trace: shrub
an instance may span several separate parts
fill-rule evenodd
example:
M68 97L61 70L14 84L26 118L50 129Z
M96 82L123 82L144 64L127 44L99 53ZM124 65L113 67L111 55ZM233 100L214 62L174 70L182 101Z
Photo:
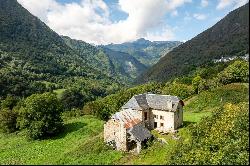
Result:
M73 109L66 111L63 112L62 115L63 118L78 117L83 115L83 113L80 109L74 108Z
M221 83L226 84L227 84L235 82L249 82L249 66L248 62L240 60L238 60L233 63L233 64L230 65L217 75Z
M203 79L198 75L199 76L194 77L192 81L192 85L195 92L195 93L199 93L199 85L204 83Z
M199 123L190 127L189 130L191 138L187 140L181 140L179 142L171 153L171 159L168 164L207 165L249 165L249 103L240 103L236 105L228 103L222 108L217 108L211 117L206 117Z
M194 90L193 90L192 86L184 84L182 84L174 82L172 83L168 82L168 84L167 82L162 90L162 94L174 95L180 97L181 99L185 99L185 98L189 97L194 94Z
M5 98L6 99L2 101L1 104L1 108L3 109L7 108L12 110L14 106L15 106L18 101L19 100L15 97L10 95L6 95L8 96Z
M17 116L16 112L12 111L13 110L7 109L6 108L1 110L0 111L0 131L5 133L9 133L13 132L17 130L16 124Z
M79 108L83 106L83 104L85 96L83 96L78 90L72 89L68 89L70 90L66 90L62 93L61 102L66 110L71 110L73 108Z
M63 111L61 104L54 93L45 93L43 94L34 94L29 97L25 100L23 105L20 109L19 111L18 122L18 126L23 129L23 128L27 129L27 133L30 138L34 139L38 139L55 134L60 130L63 124L62 121L61 116L60 116Z

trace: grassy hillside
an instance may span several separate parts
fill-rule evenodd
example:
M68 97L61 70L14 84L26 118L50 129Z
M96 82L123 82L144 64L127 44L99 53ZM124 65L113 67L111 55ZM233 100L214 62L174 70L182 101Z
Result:
M173 49L172 51L168 53L156 64L146 72L137 79L137 83L152 81L164 81L168 80L177 76L186 75L199 66L205 65L209 65L213 59L219 59L223 56L224 57L236 56L235 55L241 56L249 52L249 35L245 35L249 33L249 3L231 12L225 17L213 26L190 40Z
M160 135L155 132L152 133L157 137L163 138L167 141L167 145L156 140L153 141L149 148L142 150L142 153L138 156L130 154L113 151L103 143L103 124L104 122L92 116L85 116L76 118L66 119L65 118L66 130L58 136L50 139L39 141L29 141L23 136L23 132L5 135L0 133L0 164L163 164L170 160L170 155L179 141L172 138L174 135ZM211 114L211 112L222 106L226 103L232 103L236 104L240 102L247 102L249 98L249 84L244 84L237 83L233 84L229 84L209 92L205 91L185 101L186 105L184 108L184 125L176 136L187 140L190 137L189 130L192 124L199 123L202 118ZM205 102L209 100L211 102Z
M56 137L50 139L39 141L27 141L22 132L20 133L14 133L10 135L6 135L0 134L0 164L109 164L120 158L122 154L119 152L113 151L108 148L104 145L102 140L103 138L102 133L103 121L97 120L96 118L89 116L86 116L78 118L67 120L65 123L66 130L62 133Z

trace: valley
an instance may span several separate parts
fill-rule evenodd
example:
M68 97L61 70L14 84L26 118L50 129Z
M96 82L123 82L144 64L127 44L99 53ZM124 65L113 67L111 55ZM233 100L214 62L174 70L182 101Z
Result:
M87 165L101 164L106 165L171 165L175 164L206 165L249 165L249 34L249 3L239 6L231 11L214 25L185 42L173 40L159 41L152 41L139 35L133 40L129 39L123 42L104 44L95 44L57 33L48 22L54 20L44 20L32 14L31 10L25 9L20 0L1 0L0 5L0 165L39 165L43 164L64 165L76 164ZM170 95L183 101L183 122L177 130L163 134L151 129L147 132L153 135L145 144L140 144L142 148L139 154L125 151L118 151L107 145L104 141L104 124L116 113L122 110L125 103L137 95L145 93L155 95ZM59 5L59 1L50 0L49 7L56 5L56 13L64 7L69 8L90 3L88 10L92 9L101 12L106 10L104 1L73 3L69 5L65 2ZM145 97L135 99L142 114L141 105L150 107ZM109 22L105 24L99 20L105 26L126 25L124 20L114 23ZM116 33L111 30L102 35L101 39L111 38ZM174 109L175 103L165 103L162 99L152 104L170 105ZM135 126L145 121L139 119L128 121ZM140 30L148 24L138 21L143 25L134 28ZM169 13L172 19L178 18L178 14ZM133 113L138 110L129 108ZM54 13L48 9L48 15ZM128 21L133 15L128 15ZM91 34L93 40L96 34ZM93 19L100 19L94 15ZM144 36L149 34L143 31Z

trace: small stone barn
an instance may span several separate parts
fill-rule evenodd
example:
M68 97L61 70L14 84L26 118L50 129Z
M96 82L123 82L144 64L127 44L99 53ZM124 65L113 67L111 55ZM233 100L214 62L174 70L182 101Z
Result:
M122 106L121 110L113 115L104 125L104 141L114 147L118 150L126 151L135 150L139 153L141 149L142 144L144 143L151 137L150 130L154 129L160 132L172 132L182 125L183 121L183 109L184 103L176 96L165 95L147 94L141 94L132 97L124 106Z

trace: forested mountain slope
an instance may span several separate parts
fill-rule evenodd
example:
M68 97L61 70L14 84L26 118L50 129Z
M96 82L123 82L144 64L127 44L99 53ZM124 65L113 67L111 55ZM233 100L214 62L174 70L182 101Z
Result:
M79 53L80 56L85 59L88 64L92 66L91 67L99 69L102 73L107 75L111 77L115 77L120 81L127 83L131 83L133 79L146 70L146 66L141 63L135 58L127 53L116 51L111 50L107 48L95 46L93 46L83 41L79 40L70 39L69 37L64 36L62 37L67 45L74 50Z
M79 51L68 46L62 38L36 17L31 14L25 9L15 0L5 0L0 2L0 78L0 97L5 97L6 95L27 96L33 93L48 91L59 88L68 88L73 87L77 88L88 93L92 90L99 91L92 95L106 94L106 91L112 92L112 89L117 89L120 83L123 83L118 76L109 75L99 64L93 65L95 62L91 63L89 60L87 55L94 55L98 57L96 49L87 44L86 47L81 50L81 54Z
M225 57L239 55L243 55L249 52L249 2L247 4L231 12L225 17L213 26L195 37L194 38L175 48L170 52L165 55L161 60L137 79L137 83L141 83L151 81L163 81L168 80L174 77L187 74L198 66L207 65L212 62L213 59L218 59L223 56Z
M164 55L168 52L182 43L183 42L175 41L154 41L152 42L143 38L141 38L137 40L132 42L127 42L120 44L110 44L103 46L105 47L115 51L118 51L127 53L134 57L138 60L143 64L149 67L153 65Z

